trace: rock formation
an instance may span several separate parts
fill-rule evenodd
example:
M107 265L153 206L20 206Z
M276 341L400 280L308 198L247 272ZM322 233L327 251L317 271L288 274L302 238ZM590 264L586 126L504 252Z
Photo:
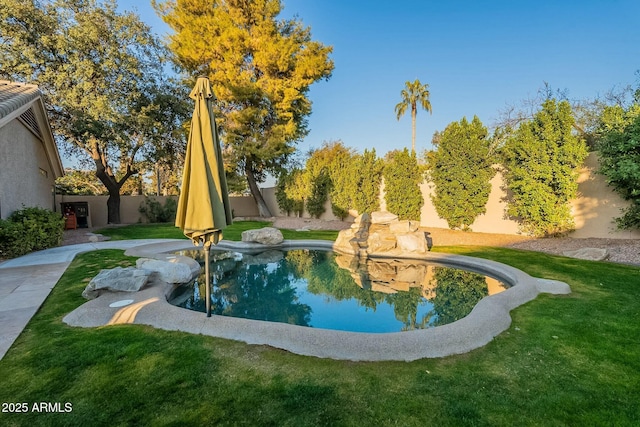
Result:
M430 250L430 243L425 232L418 231L419 225L416 221L399 220L397 215L387 212L374 212L370 214L364 213L356 218L350 229L340 231L333 248L344 253L361 256L378 255L416 254L423 254Z

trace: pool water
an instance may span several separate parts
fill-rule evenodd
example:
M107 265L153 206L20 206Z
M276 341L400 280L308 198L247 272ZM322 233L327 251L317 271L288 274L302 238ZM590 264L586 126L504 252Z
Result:
M251 319L286 323L310 327L358 332L381 333L406 331L434 327L453 322L467 316L482 297L507 289L507 285L493 278L474 272L418 260L366 259L325 251L297 249L285 251L271 250L257 254L247 254L231 251L212 250L210 268L212 279L211 304L213 314ZM205 312L204 268L196 281L178 287L169 298L170 303L187 309ZM202 251L181 251L181 255L191 256L203 265L204 259Z

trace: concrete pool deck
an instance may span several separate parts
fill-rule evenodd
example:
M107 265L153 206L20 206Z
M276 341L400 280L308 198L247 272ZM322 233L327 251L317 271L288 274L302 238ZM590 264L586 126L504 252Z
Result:
M539 293L568 294L571 290L565 282L534 278L519 270L497 262L462 256L430 252L424 256L411 258L428 260L481 271L504 280L513 285L509 290L482 299L468 316L451 324L429 329L404 332L379 334L346 332L212 315L209 319L205 314L173 306L165 298L174 286L157 281L136 293L106 293L84 304L65 316L64 320L69 326L94 327L117 324L143 324L163 329L180 331L242 341L251 344L268 345L298 354L326 358L369 361L396 360L406 361L464 353L483 346L511 325L510 310L536 298ZM124 249L128 255L161 259L176 251L194 248L189 241L166 239L101 242L61 247L35 253L0 264L0 358L3 356L37 310L77 253L100 249ZM295 248L332 249L332 242L314 241L285 241L279 248L284 249ZM222 241L217 247L230 250L272 249L261 245ZM118 306L123 300L132 300L128 305Z

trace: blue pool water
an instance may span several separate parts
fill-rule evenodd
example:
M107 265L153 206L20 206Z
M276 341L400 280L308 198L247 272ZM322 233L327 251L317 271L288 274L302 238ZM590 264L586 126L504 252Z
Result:
M210 267L212 276L211 306L213 314L293 324L310 327L359 332L382 333L422 329L450 323L466 316L483 296L506 289L507 285L478 273L416 260L365 259L324 251L298 249L285 251L270 250L259 254L244 254L236 252L212 250ZM170 303L187 309L205 312L204 268L202 274L193 282L178 287L169 299ZM179 254L191 256L203 264L202 251L184 251Z

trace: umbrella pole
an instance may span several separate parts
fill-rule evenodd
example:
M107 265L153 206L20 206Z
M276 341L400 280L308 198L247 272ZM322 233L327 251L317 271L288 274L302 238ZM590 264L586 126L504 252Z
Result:
M206 241L204 245L205 257L205 293L206 301L205 299L206 313L206 317L211 317L211 296L210 273L210 247L211 243Z

